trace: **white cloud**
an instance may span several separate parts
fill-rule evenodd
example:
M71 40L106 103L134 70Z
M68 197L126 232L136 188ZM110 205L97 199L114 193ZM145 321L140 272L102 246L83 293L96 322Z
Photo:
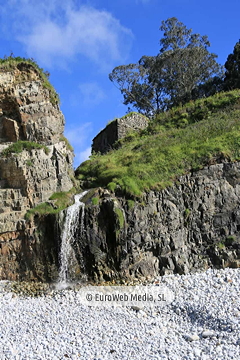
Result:
M69 140L70 144L74 147L74 151L75 155L74 164L76 167L80 165L83 161L87 160L88 158L91 154L91 147L90 147L86 145L90 143L89 137L91 133L92 129L92 123L88 122L76 127L77 126L72 126L69 128L65 129L65 135L68 140Z
M91 128L92 124L89 122L88 122L78 127L75 126L70 128L65 129L65 136L74 147L80 146L85 142L88 137L90 132L91 132Z
M75 160L78 165L76 166L78 166L83 162L87 160L91 154L91 147L89 147L84 150L76 154L76 158Z
M41 61L44 65L51 66L57 63L67 63L75 58L79 55L83 55L103 68L107 68L109 63L123 61L131 46L133 35L131 31L125 27L110 13L106 11L102 11L90 6L84 5L76 7L72 0L43 0L39 1L33 0L7 0L5 11L5 17L9 15L8 21L15 26L10 28L14 33L15 38L25 46L28 56L33 57Z
M83 105L87 106L91 105L91 106L100 104L102 101L103 100L107 97L103 89L95 82L87 82L79 85L79 87L81 95L80 101Z

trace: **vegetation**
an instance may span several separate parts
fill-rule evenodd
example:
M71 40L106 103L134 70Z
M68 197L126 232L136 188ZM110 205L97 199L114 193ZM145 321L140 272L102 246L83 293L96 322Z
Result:
M50 214L55 214L59 212L60 210L61 209L54 208L51 203L45 202L38 205L34 208L28 210L25 215L25 219L27 220L31 220L34 216L38 215L39 217L44 216Z
M21 66L21 64L28 64L30 65L37 71L42 82L43 87L49 90L50 94L50 100L53 105L58 104L59 104L60 101L59 96L49 81L49 78L50 74L46 71L39 67L35 60L31 58L32 59L28 59L20 57L15 57L12 55L8 56L10 57L4 57L4 59L0 59L0 71L5 71L13 69L17 67Z
M120 229L122 229L124 226L124 217L121 209L117 208L114 209L116 210L114 210L118 220L118 224Z
M229 55L225 64L226 72L224 81L226 90L230 90L238 88L239 90L240 86L240 40L239 40L234 47L233 53Z
M59 211L67 207L72 200L72 196L75 195L76 191L77 190L73 187L72 189L67 192L57 192L52 195L49 199L51 200L55 200L55 205Z
M66 137L62 135L61 137L60 135L60 141L64 141L68 150L73 151L75 150L73 148Z
M34 166L34 162L30 160L26 160L26 162L25 162L28 167L30 167Z
M57 192L52 195L49 200L55 200L54 203L50 202L45 202L38 205L35 208L29 209L25 215L25 220L29 220L35 216L37 215L40 216L44 216L50 214L56 214L70 205L72 201L72 197L75 193L77 189L73 188L70 191L66 192Z
M217 55L209 52L208 48L210 44L207 37L192 33L192 29L187 29L183 23L179 22L177 18L173 17L163 21L160 29L163 33L163 37L160 41L161 48L158 56L143 56L137 64L122 65L115 68L109 76L110 80L119 88L124 98L124 104L132 106L145 115L151 116L177 105L186 103L190 100L210 95L220 90L222 85L223 71L221 67L216 61Z
M240 159L240 89L225 93L218 93L211 97L190 102L158 115L151 121L147 129L143 130L134 137L122 139L122 148L108 152L104 155L94 155L88 160L81 164L76 171L76 177L86 183L88 187L106 186L112 191L117 190L121 191L130 199L141 197L142 191L150 189L162 189L171 184L178 176L183 175L191 170L197 170L208 164L216 163L225 159L233 161Z
M217 245L218 249L221 250L225 249L225 244L221 242L218 242Z
M135 201L134 201L130 199L128 201L127 199L128 208L129 210L133 208L135 204Z
M93 197L92 200L92 204L94 205L98 205L99 203L99 197Z
M13 153L18 154L22 152L24 150L30 151L36 149L43 149L46 154L48 154L50 150L49 149L47 146L34 142L26 141L17 141L9 146L1 152L1 156L6 157ZM29 165L31 164L26 164Z
M116 217L117 223L116 221L117 226L116 231L116 236L118 237L120 235L120 231L124 228L124 224L125 222L123 213L121 209L117 208L114 209L114 210Z

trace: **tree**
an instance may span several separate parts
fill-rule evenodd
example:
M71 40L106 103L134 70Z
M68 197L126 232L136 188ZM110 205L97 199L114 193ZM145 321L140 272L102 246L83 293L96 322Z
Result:
M198 34L193 34L191 29L187 29L186 26L175 18L170 18L162 22L160 29L163 33L163 37L160 41L161 48L158 56L143 56L137 64L124 65L115 68L109 77L120 89L124 97L124 104L130 104L143 113L150 115L179 104L184 103L203 93L204 87L201 86L206 83L210 84L213 77L223 78L221 68L216 61L216 55L209 52L207 48L210 46L207 36L202 36ZM196 91L200 86L202 91ZM213 86L212 91L215 91Z
M216 62L217 55L210 53L207 48L211 45L210 44L207 36L202 36L199 34L193 34L191 29L187 29L185 25L173 17L162 22L160 30L164 32L163 37L160 41L161 48L159 55L160 57L164 57L164 88L169 97L169 107L184 103L192 99L198 87L210 81L215 76L222 77L221 67Z
M145 72L143 67L138 64L131 64L127 65L122 65L115 68L109 76L110 80L117 85L123 95L124 99L123 103L126 105L131 105L139 111L145 113L149 111L150 104L148 103L151 96L151 90L146 88L147 86L145 80Z
M226 71L224 81L226 91L227 90L231 90L236 88L240 88L240 40L235 44L233 53L229 55L225 64Z

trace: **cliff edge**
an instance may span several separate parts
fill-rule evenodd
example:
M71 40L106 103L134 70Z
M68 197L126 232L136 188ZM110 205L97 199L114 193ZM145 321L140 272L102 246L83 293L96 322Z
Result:
M24 217L28 210L43 202L47 201L52 194L56 192L68 191L72 188L73 166L72 168L73 152L63 135L64 125L64 117L58 106L58 96L48 81L46 76L35 63L21 61L10 58L9 60L0 64L0 278L17 279L25 276L30 277L39 277L31 272L32 262L31 257L41 258L41 254L33 256L33 252L37 252L36 246L40 246L40 238L35 233L40 232L33 223L27 223Z

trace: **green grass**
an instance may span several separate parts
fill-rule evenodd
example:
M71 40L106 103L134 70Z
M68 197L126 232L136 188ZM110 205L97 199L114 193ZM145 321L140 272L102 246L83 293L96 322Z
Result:
M28 210L25 215L25 219L27 220L31 220L34 216L38 215L39 217L44 216L50 214L55 214L59 212L61 210L55 209L54 209L52 205L46 202L45 202L36 206L35 208L31 209Z
M135 201L134 201L130 199L128 200L127 201L128 209L131 210L135 205Z
M36 149L43 149L46 154L48 154L50 151L48 147L44 145L38 143L27 141L19 141L12 144L5 149L1 152L0 156L5 157L6 157L13 153L18 154L22 152L24 150L30 151Z
M124 226L124 218L122 210L118 208L114 208L116 209L114 210L117 218L118 219L118 223L119 229L122 229Z
M60 135L60 141L64 141L66 145L66 148L71 151L75 150L73 148L66 137L62 135L61 137Z
M92 200L92 204L94 205L98 205L99 203L99 197L94 197L90 200Z
M69 205L69 203L71 200L73 195L76 194L76 189L74 186L72 189L66 192L57 192L50 196L52 197L48 198L51 200L56 200L55 205L56 206L61 210L65 208Z
M218 242L217 245L218 249L221 250L225 249L225 244L221 242Z
M59 96L49 81L49 73L40 68L34 59L30 59L19 57L10 56L8 57L3 58L5 59L0 59L0 71L7 71L11 70L15 68L20 64L22 63L31 65L38 73L42 81L43 87L49 90L50 96L50 100L53 105L58 104L59 104L60 101Z
M117 187L129 198L140 197L144 190L154 189L159 190L173 184L177 177L185 174L192 170L197 170L208 164L216 163L224 159L231 161L240 160L240 89L226 93L220 93L210 98L199 100L165 113L150 122L149 127L130 139L127 137L123 140L120 148L103 155L95 155L80 165L76 171L77 178L88 183L88 187L102 186L113 190ZM188 124L179 124L181 111L188 120ZM203 115L199 116L201 108Z
M73 187L70 191L66 192L57 192L52 195L49 199L50 200L55 200L54 205L54 207L51 203L47 202L42 203L36 206L35 208L29 209L25 215L25 219L28 220L32 219L34 216L38 215L39 217L48 215L49 214L56 214L70 205L71 205L73 196L76 192L76 189Z
M239 89L233 91L217 93L216 95L207 98L189 102L183 106L181 106L174 108L167 112L159 114L155 119L155 120L152 124L154 129L156 129L156 122L165 128L183 128L190 124L198 122L205 119L211 118L212 115L217 113L221 110L230 107L236 107L240 108L240 98L239 100L240 93Z

